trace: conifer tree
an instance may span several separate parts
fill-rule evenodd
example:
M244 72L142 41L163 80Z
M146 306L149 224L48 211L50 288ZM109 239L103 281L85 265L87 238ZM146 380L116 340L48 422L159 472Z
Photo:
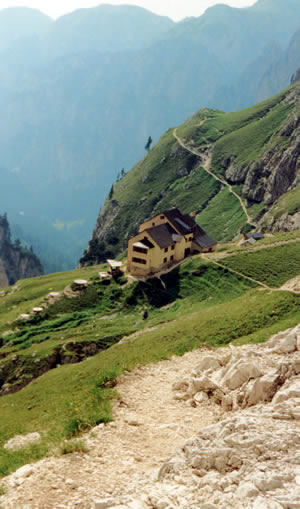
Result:
M146 149L148 153L150 149L150 147L151 145L153 140L152 139L150 135L148 139L148 140L145 146L145 151Z

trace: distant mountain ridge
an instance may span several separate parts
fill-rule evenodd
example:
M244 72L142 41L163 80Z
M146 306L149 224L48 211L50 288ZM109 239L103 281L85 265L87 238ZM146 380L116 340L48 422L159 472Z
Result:
M16 7L14 8L8 8L0 10L0 52L9 48L19 39L23 39L34 35L43 36L54 22L51 18L38 10L24 7Z
M149 135L155 140L171 125L179 124L201 106L221 108L245 88L243 73L250 69L255 82L262 75L265 57L269 63L274 62L271 47L285 48L300 24L299 4L293 0L272 0L271 2L261 1L247 9L236 9L220 5L207 10L203 16L178 23L136 7L103 7L79 10L55 21L46 18L42 33L38 34L32 29L27 37L14 42L0 53L1 82L0 87L0 144L3 196L0 192L2 211L7 210L13 223L21 227L24 239L35 245L48 271L73 268L87 242L98 210L117 175L124 168L126 172L144 153L144 147ZM61 253L54 265L48 262L54 245ZM232 95L230 86L240 80L239 92ZM249 106L252 96L245 93L240 101ZM220 97L219 90L229 86L229 97ZM9 190L15 194L13 202L9 197ZM259 68L254 63L262 58Z

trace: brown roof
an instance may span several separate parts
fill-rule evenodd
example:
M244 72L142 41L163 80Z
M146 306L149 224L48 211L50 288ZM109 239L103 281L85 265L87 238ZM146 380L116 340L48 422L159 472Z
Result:
M167 223L165 223L145 230L150 236L158 245L161 248L165 248L169 246L174 244L174 241L172 235L178 233Z
M174 208L161 213L166 216L166 217L172 225L180 234L184 235L190 233L191 233L192 229L191 225L184 219L185 215L184 217L181 212L176 208ZM195 224L191 217L190 219L193 221L193 225Z
M151 249L155 247L154 246L149 239L145 236L141 241L144 245Z
M163 212L159 215L164 215L171 224L167 223L157 226L145 230L150 236L159 246L161 248L165 248L175 243L173 235L177 233L184 235L193 233L193 240L200 248L209 248L217 244L215 240L209 237L205 232L188 213L184 215L176 208L174 208Z
M196 225L194 232L194 240L193 240L197 245L203 249L206 249L212 247L218 243L215 240L208 236L200 226Z

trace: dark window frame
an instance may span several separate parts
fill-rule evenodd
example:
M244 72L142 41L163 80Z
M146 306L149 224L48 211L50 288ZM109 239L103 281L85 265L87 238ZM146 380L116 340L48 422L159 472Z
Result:
M146 263L146 260L140 258L134 257L132 258L132 262L141 264L146 265L147 261Z
M144 254L148 255L146 254L148 254L148 250L144 248L136 247L138 246L133 246L133 251L136 252Z

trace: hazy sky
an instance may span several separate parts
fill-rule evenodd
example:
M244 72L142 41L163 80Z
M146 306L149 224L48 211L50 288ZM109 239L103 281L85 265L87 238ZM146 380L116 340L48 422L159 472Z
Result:
M93 7L102 4L112 4L116 5L123 4L139 5L158 14L166 15L177 21L178 20L188 16L199 16L204 12L206 8L218 3L222 3L227 4L233 7L246 7L254 4L256 0L226 0L222 1L210 0L130 0L126 1L112 0L104 1L98 0L0 0L0 10L7 7L24 6L38 9L52 17L56 18L75 9Z

